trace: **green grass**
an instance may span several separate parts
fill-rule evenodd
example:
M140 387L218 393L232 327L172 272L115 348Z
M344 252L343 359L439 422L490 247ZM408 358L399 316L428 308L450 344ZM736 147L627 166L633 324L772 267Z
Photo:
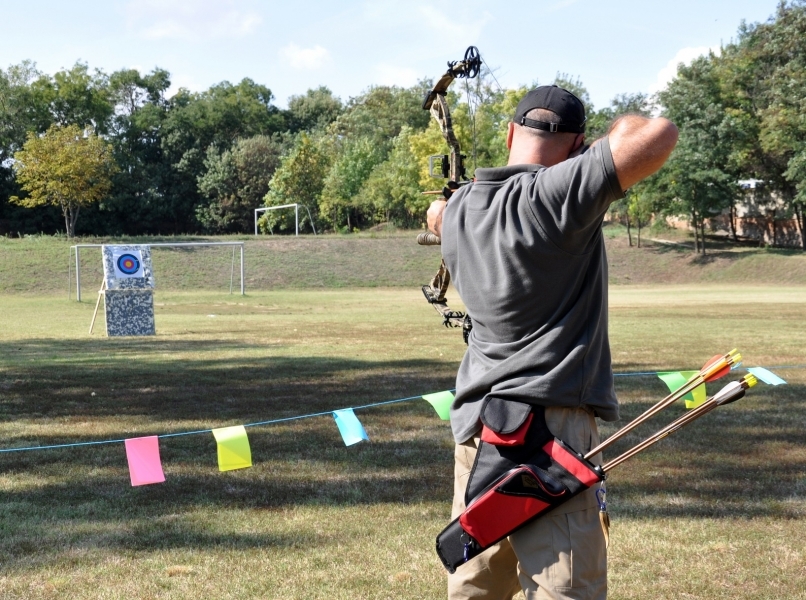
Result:
M246 290L252 291L294 288L416 287L431 280L439 264L439 248L418 246L415 242L416 232L401 231L345 235L299 236L237 236L210 238L192 237L173 238L79 239L79 243L146 243L188 241L243 241L245 245ZM624 228L609 225L605 230L610 268L610 281L615 284L675 284L698 283L806 285L806 254L798 250L763 249L732 245L720 239L706 256L696 255L684 245L670 245L645 240L643 248L629 247ZM21 239L0 238L0 293L49 294L67 294L70 247L74 241L56 237L34 236ZM152 251L157 289L170 291L229 290L231 277L236 291L240 288L237 255L233 275L231 247L212 248L156 248ZM99 249L82 249L81 254L82 294L94 296L101 284L102 270Z
M453 447L448 427L425 402L417 401L358 411L372 442L345 448L331 417L320 417L249 429L254 468L224 473L217 471L215 444L210 434L164 439L160 444L167 482L132 489L122 444L0 455L0 599L77 598L444 598L444 573L433 551L433 538L449 519ZM79 303L21 286L13 294L0 282L0 436L3 447L81 442L210 428L333 410L450 388L464 348L459 332L444 329L417 289L419 273L406 286L277 289L230 297L226 292L156 291L156 338L104 338L102 318L88 335L95 294ZM722 408L616 469L607 482L612 516L611 599L806 599L806 445L806 369L778 370L790 385L755 387L744 401ZM739 346L748 365L806 364L806 285L710 284L704 285L633 285L611 287L611 340L616 372L698 368L710 356ZM624 423L666 394L662 383L654 377L616 379ZM607 452L612 457L681 412L675 407ZM757 254L772 263L799 264L799 255ZM391 237L388 262L409 237ZM43 283L48 273L33 272L32 283ZM48 253L56 242L34 238ZM14 241L0 241L0 253L20 241ZM337 246L329 262L344 259ZM603 424L604 434L612 433L618 424ZM14 265L27 253L14 249ZM28 247L31 264L43 264Z

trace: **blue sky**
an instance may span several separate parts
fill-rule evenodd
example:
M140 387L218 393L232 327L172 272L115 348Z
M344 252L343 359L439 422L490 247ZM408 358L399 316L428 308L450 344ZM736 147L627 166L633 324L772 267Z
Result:
M81 1L32 0L4 3L0 28L0 69L29 58L49 74L81 60L108 73L124 67L149 71L157 65L171 72L173 85L199 91L223 80L236 82L247 76L273 90L278 105L285 107L288 97L324 84L345 100L374 84L410 85L424 77L438 77L445 69L447 60L461 58L467 45L476 45L504 87L551 81L559 71L581 79L598 109L620 92L655 92L674 72L674 66L734 38L741 21L762 22L774 13L778 0L676 0L672 3L631 0L533 0L529 2L479 0L451 1L392 0L327 2L311 0L99 0Z

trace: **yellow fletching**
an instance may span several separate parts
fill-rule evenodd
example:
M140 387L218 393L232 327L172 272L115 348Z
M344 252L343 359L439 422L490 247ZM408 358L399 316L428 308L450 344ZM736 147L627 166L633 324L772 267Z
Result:
M753 375L752 374L748 374L744 376L742 381L746 384L747 388L753 387L754 386L758 383L758 379Z

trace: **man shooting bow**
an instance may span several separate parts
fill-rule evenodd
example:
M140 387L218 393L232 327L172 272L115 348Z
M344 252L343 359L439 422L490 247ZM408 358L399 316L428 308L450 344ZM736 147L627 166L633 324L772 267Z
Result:
M508 434L523 405L543 406L549 431L583 454L600 443L595 416L609 422L618 419L618 404L614 390L607 326L607 265L601 225L610 203L623 197L626 189L660 169L677 143L677 127L666 119L627 115L615 120L606 136L585 147L585 108L576 96L557 86L541 86L529 92L519 104L507 132L508 166L475 170L475 181L454 193L450 202L436 200L428 210L428 228L441 237L443 258L474 325L458 373L450 420L456 444L453 519L465 509L466 490L481 439L482 423L498 434ZM523 527L456 570L448 579L449 598L509 599L522 588L527 599L606 598L607 589L605 540L599 520L595 489L590 489ZM495 407L496 418L485 419L486 407ZM600 465L601 455L591 461Z

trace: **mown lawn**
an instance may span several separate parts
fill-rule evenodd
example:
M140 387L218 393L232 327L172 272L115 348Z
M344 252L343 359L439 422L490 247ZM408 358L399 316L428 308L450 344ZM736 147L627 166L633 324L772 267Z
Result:
M325 412L451 388L464 349L459 332L445 330L418 290L438 266L438 249L417 247L410 231L352 236L235 238L247 242L247 296L228 295L232 250L155 250L157 337L108 340L101 317L92 336L87 333L101 273L97 249L82 253L84 303L67 302L67 240L44 237L0 241L0 444L2 448L104 440L204 429ZM421 400L356 411L372 441L346 448L331 417L323 416L248 429L254 467L220 474L212 434L165 438L159 443L167 482L132 489L122 443L0 455L0 598L444 598L444 573L433 552L433 537L448 522L451 491L452 445L448 426ZM607 484L613 523L610 557L611 599L675 598L806 598L806 368L777 370L790 385L753 388L747 399L718 411L614 471ZM628 248L622 229L606 227L611 283L611 336L615 370L620 373L697 368L709 357L738 346L747 366L806 365L806 259L801 252L719 246L703 259L681 246L650 242L646 248ZM662 383L654 377L618 377L623 424L666 394ZM648 425L612 448L612 457L655 429ZM656 422L658 427L683 409L674 406ZM620 424L602 424L605 435Z
M422 400L357 411L372 441L345 448L331 417L319 417L248 429L254 463L251 469L218 473L214 440L209 434L163 439L160 444L167 481L159 485L130 488L123 444L0 454L0 598L444 598L444 574L433 552L433 538L449 519L452 449L448 428ZM110 339L87 332L93 305L51 296L0 295L0 435L3 447L69 443L201 429L322 412L450 388L464 348L458 332L445 330L415 288L257 291L244 298L223 293L157 292L157 337L148 339ZM611 598L806 598L806 402L806 369L778 370L790 385L754 388L747 399L716 412L613 472L608 485L612 517ZM803 365L806 287L747 287L735 286L615 286L611 293L611 332L616 372L695 368L712 355L739 346L748 366ZM653 377L618 377L624 422L664 395L663 384ZM611 457L654 429L648 426L612 449ZM657 422L658 426L683 410L675 406Z
M416 231L382 231L348 235L260 236L126 238L122 240L87 238L75 240L44 236L33 236L20 239L0 238L0 293L68 296L68 269L75 274L70 249L71 244L204 242L236 241L245 243L245 284L248 292L295 288L329 289L364 287L416 287L431 280L439 264L439 248L419 246L415 243ZM693 254L683 232L645 233L657 237L643 240L641 248L629 247L624 227L609 224L604 228L609 262L610 283L621 285L685 284L806 285L806 253L799 250L759 248L732 244L723 239L715 240L705 256ZM239 290L239 266L236 252L234 273L232 247L185 248L154 248L152 253L157 288L164 291L229 290L231 281L235 290ZM94 298L103 277L99 248L81 249L81 279L84 298ZM682 242L665 243L665 237Z

